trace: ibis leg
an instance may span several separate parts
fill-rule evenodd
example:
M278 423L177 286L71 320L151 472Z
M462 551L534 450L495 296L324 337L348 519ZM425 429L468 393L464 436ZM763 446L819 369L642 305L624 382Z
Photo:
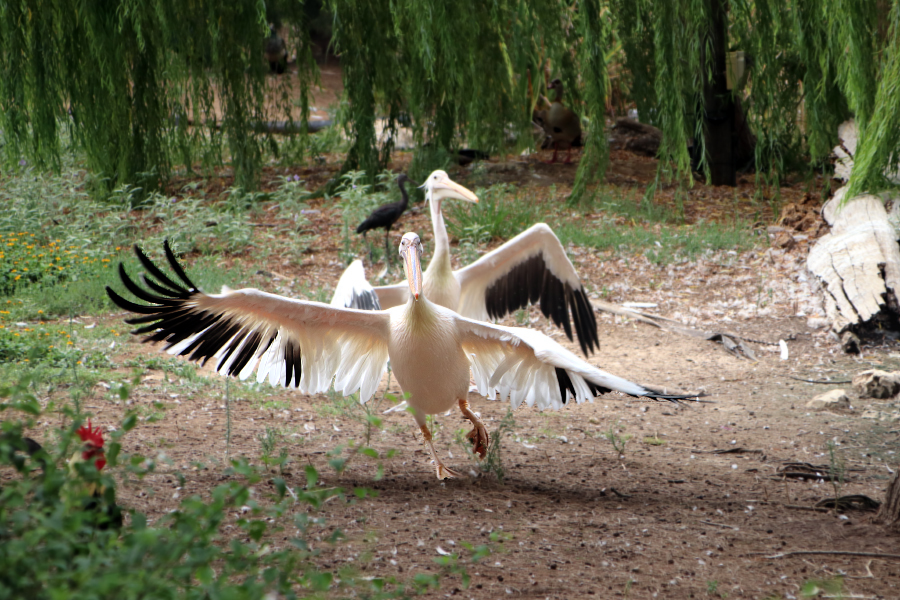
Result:
M369 258L370 264L374 264L373 256L373 252L371 244L368 240L366 234L368 232L363 232L363 235L364 241L368 249Z
M389 236L390 230L388 227L385 234L385 259L386 271L389 271L390 267L390 259Z
M464 417L471 421L473 425L473 429L467 436L473 445L473 451L483 459L485 458L490 442L490 438L485 426L470 409L466 399L459 399L459 407Z
M436 476L440 480L448 478L460 477L460 474L446 467L440 460L437 455L432 442L432 436L425 423L419 427L423 434L426 447L430 453L435 465Z

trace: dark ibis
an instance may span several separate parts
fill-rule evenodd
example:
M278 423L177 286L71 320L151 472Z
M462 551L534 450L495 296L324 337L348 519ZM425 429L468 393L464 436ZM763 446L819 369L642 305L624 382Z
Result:
M389 233L392 227L406 210L408 206L409 200L408 194L405 188L405 183L410 182L415 186L419 186L416 182L412 180L405 174L400 174L396 180L401 193L402 199L399 201L390 203L380 206L371 212L369 216L357 227L356 233L362 233L365 239L367 231L374 229L381 228L385 228L385 259L388 264L390 255L388 241Z

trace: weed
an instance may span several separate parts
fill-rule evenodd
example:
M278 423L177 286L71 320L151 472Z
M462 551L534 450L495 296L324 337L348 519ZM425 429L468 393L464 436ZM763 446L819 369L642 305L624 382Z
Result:
M651 437L644 437L643 442L648 445L657 446L665 445L666 441L662 439L657 436Z
M833 578L825 580L813 580L805 581L799 592L802 598L812 598L819 597L820 594L827 594L827 597L838 598L844 597L843 582L843 578L838 576Z
M607 431L602 435L611 443L619 458L624 460L627 442L633 437L629 434L621 434L619 430L619 423L618 420L615 424L611 425Z
M260 443L261 451L261 459L267 470L272 465L277 465L281 474L283 475L285 466L289 460L288 450L284 443L284 434L281 430L266 425L264 434L258 434L257 438ZM274 456L277 449L278 455Z
M714 595L719 597L723 599L727 598L728 594L724 592L718 591L719 582L715 580L710 580L712 581L707 581L707 594L711 596Z
M502 483L505 474L502 462L502 438L508 434L513 434L516 426L512 410L508 408L506 414L501 420L497 428L490 436L490 441L486 456L481 465L481 469L485 472L492 473L497 477L498 481Z
M838 498L842 495L841 492L845 480L846 472L846 465L843 456L840 454L834 441L828 441L826 446L829 459L830 475L830 481L834 491L834 498Z

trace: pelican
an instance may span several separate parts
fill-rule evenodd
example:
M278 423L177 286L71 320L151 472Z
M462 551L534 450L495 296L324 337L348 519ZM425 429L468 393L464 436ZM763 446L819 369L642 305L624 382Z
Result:
M361 403L370 400L379 385L388 360L413 412L439 479L459 476L438 459L425 416L444 412L456 405L474 427L467 436L483 459L489 444L488 431L466 402L472 372L479 392L491 398L509 399L514 409L523 403L540 408L560 408L572 399L580 403L613 389L632 396L677 401L688 397L668 395L597 369L536 330L488 324L468 319L427 299L421 267L422 242L414 232L403 235L399 249L407 280L407 301L387 310L366 311L292 299L249 288L209 295L199 290L188 278L166 242L165 254L180 283L167 276L135 245L136 255L151 276L142 276L147 290L133 282L121 263L118 271L127 290L148 304L133 303L107 287L106 291L116 305L142 316L126 319L126 323L142 325L133 334L148 334L143 342L166 342L165 351L204 363L217 358L216 372L245 379L256 371L257 381L293 386L308 394L323 393L331 387L347 396L358 391Z
M500 318L513 311L539 301L543 314L564 330L569 340L573 340L570 314L581 348L585 355L599 347L596 319L591 304L575 270L564 249L550 227L543 223L538 223L467 266L455 271L451 268L449 239L441 209L441 201L452 198L477 203L477 195L451 180L445 171L437 170L428 177L423 185L430 208L435 242L434 254L424 274L423 290L430 301L472 319L484 321ZM377 296L379 307L385 309L405 304L409 294L407 285L402 282L394 285L373 287L366 281L362 263L355 260L342 276L330 304L350 308L365 308L355 300L364 296L369 305L375 304L370 297Z

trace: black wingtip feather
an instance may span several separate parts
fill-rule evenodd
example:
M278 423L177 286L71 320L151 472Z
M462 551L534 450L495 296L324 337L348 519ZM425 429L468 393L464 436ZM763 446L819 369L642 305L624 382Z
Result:
M164 240L164 250L171 267L182 280L184 283L188 285L189 290L199 291L199 289L187 276L185 272L177 260L169 244L168 239Z
M139 245L135 244L134 249L136 255L141 263L147 271L161 283L186 295L188 291L174 281L160 270L146 255L142 250ZM120 268L123 273L125 268L120 262Z

